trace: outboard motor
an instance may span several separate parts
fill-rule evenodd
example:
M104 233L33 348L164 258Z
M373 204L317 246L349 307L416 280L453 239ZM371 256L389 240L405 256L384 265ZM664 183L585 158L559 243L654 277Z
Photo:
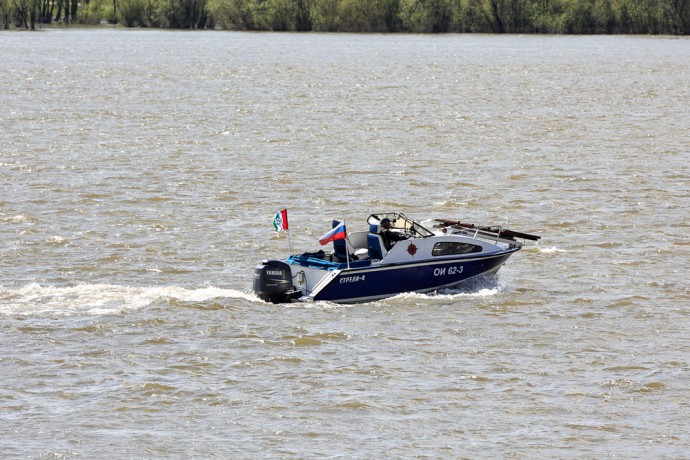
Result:
M287 303L294 299L298 299L302 294L300 290L295 289L292 283L292 273L289 265L284 262L277 260L264 260L260 265L256 266L254 275L253 290L259 298L267 302L276 303Z

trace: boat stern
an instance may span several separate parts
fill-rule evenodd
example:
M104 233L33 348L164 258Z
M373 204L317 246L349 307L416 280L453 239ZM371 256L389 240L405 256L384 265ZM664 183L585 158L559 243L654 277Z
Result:
M255 267L253 286L253 290L257 296L264 301L276 304L281 303L288 303L302 296L302 292L294 287L292 280L292 272L288 264L279 260L265 260Z

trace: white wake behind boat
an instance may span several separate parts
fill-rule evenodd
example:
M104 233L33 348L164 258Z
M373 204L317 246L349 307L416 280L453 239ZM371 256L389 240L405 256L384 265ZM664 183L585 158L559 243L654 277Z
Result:
M333 233L343 232L348 238L333 240L333 249L327 252L321 251L292 255L282 260L265 260L255 268L253 289L257 296L266 302L283 303L298 300L329 301L339 303L353 303L377 300L408 292L427 293L442 289L455 288L472 278L497 272L510 256L523 246L517 239L540 240L538 236L495 227L481 227L456 221L439 219L426 227L400 213L371 214L367 220L369 229L346 234L343 224L335 220ZM389 220L392 225L391 233L381 232L381 221ZM397 241L391 246L389 241L391 234Z

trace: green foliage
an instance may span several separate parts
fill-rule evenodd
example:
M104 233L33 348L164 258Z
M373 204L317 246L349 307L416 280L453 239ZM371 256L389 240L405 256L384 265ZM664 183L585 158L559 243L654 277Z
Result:
M404 29L411 32L420 33L436 33L449 32L452 21L451 12L451 4L449 0L401 0L400 9L400 16Z
M167 21L167 27L171 28L188 29L196 29L205 27L207 20L206 0L162 0L160 3L160 10L163 16Z
M574 0L568 4L565 14L565 33L574 34L588 34L593 33L592 26L593 22L592 15L592 6L593 0Z
M670 2L659 0L628 0L621 2L619 11L622 29L629 33L638 34L661 33L668 27L664 27L664 9L670 6Z
M309 0L209 0L208 9L209 15L218 27L233 30L248 30L301 31L312 30L312 21Z
M624 33L641 34L690 34L690 0L80 0L0 0L0 27L7 28L14 24L18 27L34 28L36 23L65 19L84 24L97 24L103 21L116 22L126 27L157 27L187 29L214 28L237 30L353 32L402 32L425 33L466 32L580 34Z
M215 22L220 28L232 30L257 30L262 29L256 19L260 19L261 8L257 0L209 0L209 13L214 18Z
M672 33L690 34L690 0L669 0L669 21L671 25Z
M118 11L118 19L120 23L126 27L138 27L145 26L144 15L145 6L143 0L120 0Z
M572 0L566 4L558 32L572 34L602 34L615 33L619 19L614 7L613 0Z
M369 7L367 0L340 0L338 7L338 15L340 19L339 23L341 28L348 31L357 32L362 32L367 31L369 19L367 15Z
M297 31L312 31L312 18L309 4L309 0L297 0L295 26Z
M451 22L450 27L450 32L459 32L468 33L483 32L489 30L489 26L484 8L483 2L475 0L452 0L450 3Z
M90 0L89 2L78 9L77 21L82 24L88 24L93 25L98 24L102 21L114 22L116 18L115 19L114 5L113 0Z
M0 28L5 29L9 29L12 16L14 11L10 4L10 0L0 0Z
M592 16L594 23L594 33L601 34L601 33L610 34L615 32L617 20L617 16L614 10L612 0L596 0L593 6Z
M268 23L270 29L274 31L293 31L296 29L297 7L297 2L290 0L267 0L266 5L266 20Z
M126 27L169 27L169 23L166 17L168 13L166 6L165 0L118 0L117 7L117 12L118 22Z
M41 0L14 0L15 14L18 26L27 29L35 30L37 22L40 22L42 4Z
M315 0L312 9L312 13L313 29L318 31L329 32L333 32L341 30L340 28L339 7L340 0Z

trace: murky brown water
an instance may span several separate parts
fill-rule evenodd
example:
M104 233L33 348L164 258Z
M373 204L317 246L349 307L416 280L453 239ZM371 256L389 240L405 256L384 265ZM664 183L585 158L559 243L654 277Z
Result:
M420 36L208 33L84 29L0 33L0 361L0 451L8 458L334 457L339 458L681 458L690 450L689 406L690 232L687 209L690 205L690 41L660 37ZM350 227L373 211L400 211L419 219L441 217L501 225L543 235L543 241L512 257L497 276L462 291L435 296L408 295L353 307L319 303L284 306L265 305L249 293L253 266L260 258L285 256L288 242L271 231L271 214L289 208L294 250L315 249L332 218L346 218Z

